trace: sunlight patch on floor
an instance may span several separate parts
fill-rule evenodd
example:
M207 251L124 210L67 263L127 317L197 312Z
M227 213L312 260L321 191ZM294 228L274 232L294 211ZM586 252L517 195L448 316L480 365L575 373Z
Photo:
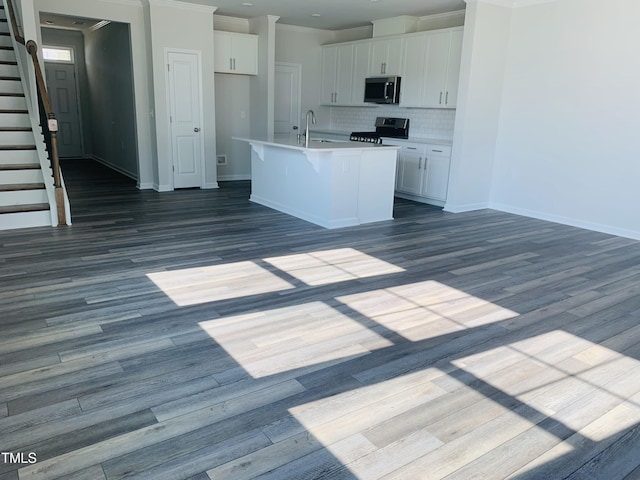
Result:
M412 341L417 341L435 337L456 331L515 317L517 313L435 281L426 281L350 295L336 297L338 300L361 314Z
M232 356L239 365L255 378L313 366L317 369L355 357L367 354L374 350L390 346L392 343L349 317L322 302L313 302L305 304L217 319L199 323L200 327Z
M357 279L403 272L404 269L351 248L344 248L331 250L311 252L263 259L268 263L307 284L312 286L323 285Z
M294 288L292 284L250 261L233 263L146 274L148 278L172 300L177 306L186 306L281 291Z
M599 441L630 427L640 420L640 362L604 346L562 330L556 330L452 361L456 366L566 426L592 441ZM555 455L560 455L573 448L569 445L559 446L545 454L547 461ZM616 422L606 422L607 418L616 416Z

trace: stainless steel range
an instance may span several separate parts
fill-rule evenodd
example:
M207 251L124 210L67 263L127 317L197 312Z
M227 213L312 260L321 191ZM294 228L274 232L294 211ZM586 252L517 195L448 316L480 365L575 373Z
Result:
M355 141L379 144L382 144L382 137L399 138L408 138L409 134L409 119L390 117L377 117L375 123L376 131L360 132L352 132L350 136L350 141Z

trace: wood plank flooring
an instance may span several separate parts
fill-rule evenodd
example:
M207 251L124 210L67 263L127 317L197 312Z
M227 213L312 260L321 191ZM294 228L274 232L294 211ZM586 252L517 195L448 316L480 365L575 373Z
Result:
M640 479L640 242L494 211L448 214L437 208L397 199L394 221L330 231L249 202L249 182L222 183L220 190L185 190L162 194L136 190L133 182L91 161L65 161L63 166L72 206L74 226L67 228L40 228L0 232L0 479L368 479L607 479Z

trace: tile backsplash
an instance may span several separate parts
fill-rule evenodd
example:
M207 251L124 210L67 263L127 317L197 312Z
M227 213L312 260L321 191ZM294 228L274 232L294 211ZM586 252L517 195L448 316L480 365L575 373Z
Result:
M455 117L455 110L449 109L431 109L401 108L397 106L384 106L375 107L331 107L331 129L345 131L375 131L375 122L376 116L410 118L410 127L409 136L417 138L426 138L448 140L452 140L453 136Z

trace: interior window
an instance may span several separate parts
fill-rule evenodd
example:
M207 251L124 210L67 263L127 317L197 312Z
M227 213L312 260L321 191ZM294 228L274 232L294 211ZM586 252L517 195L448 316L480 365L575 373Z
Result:
M44 61L49 61L67 63L74 63L73 53L73 49L69 47L53 47L47 46L42 49Z

